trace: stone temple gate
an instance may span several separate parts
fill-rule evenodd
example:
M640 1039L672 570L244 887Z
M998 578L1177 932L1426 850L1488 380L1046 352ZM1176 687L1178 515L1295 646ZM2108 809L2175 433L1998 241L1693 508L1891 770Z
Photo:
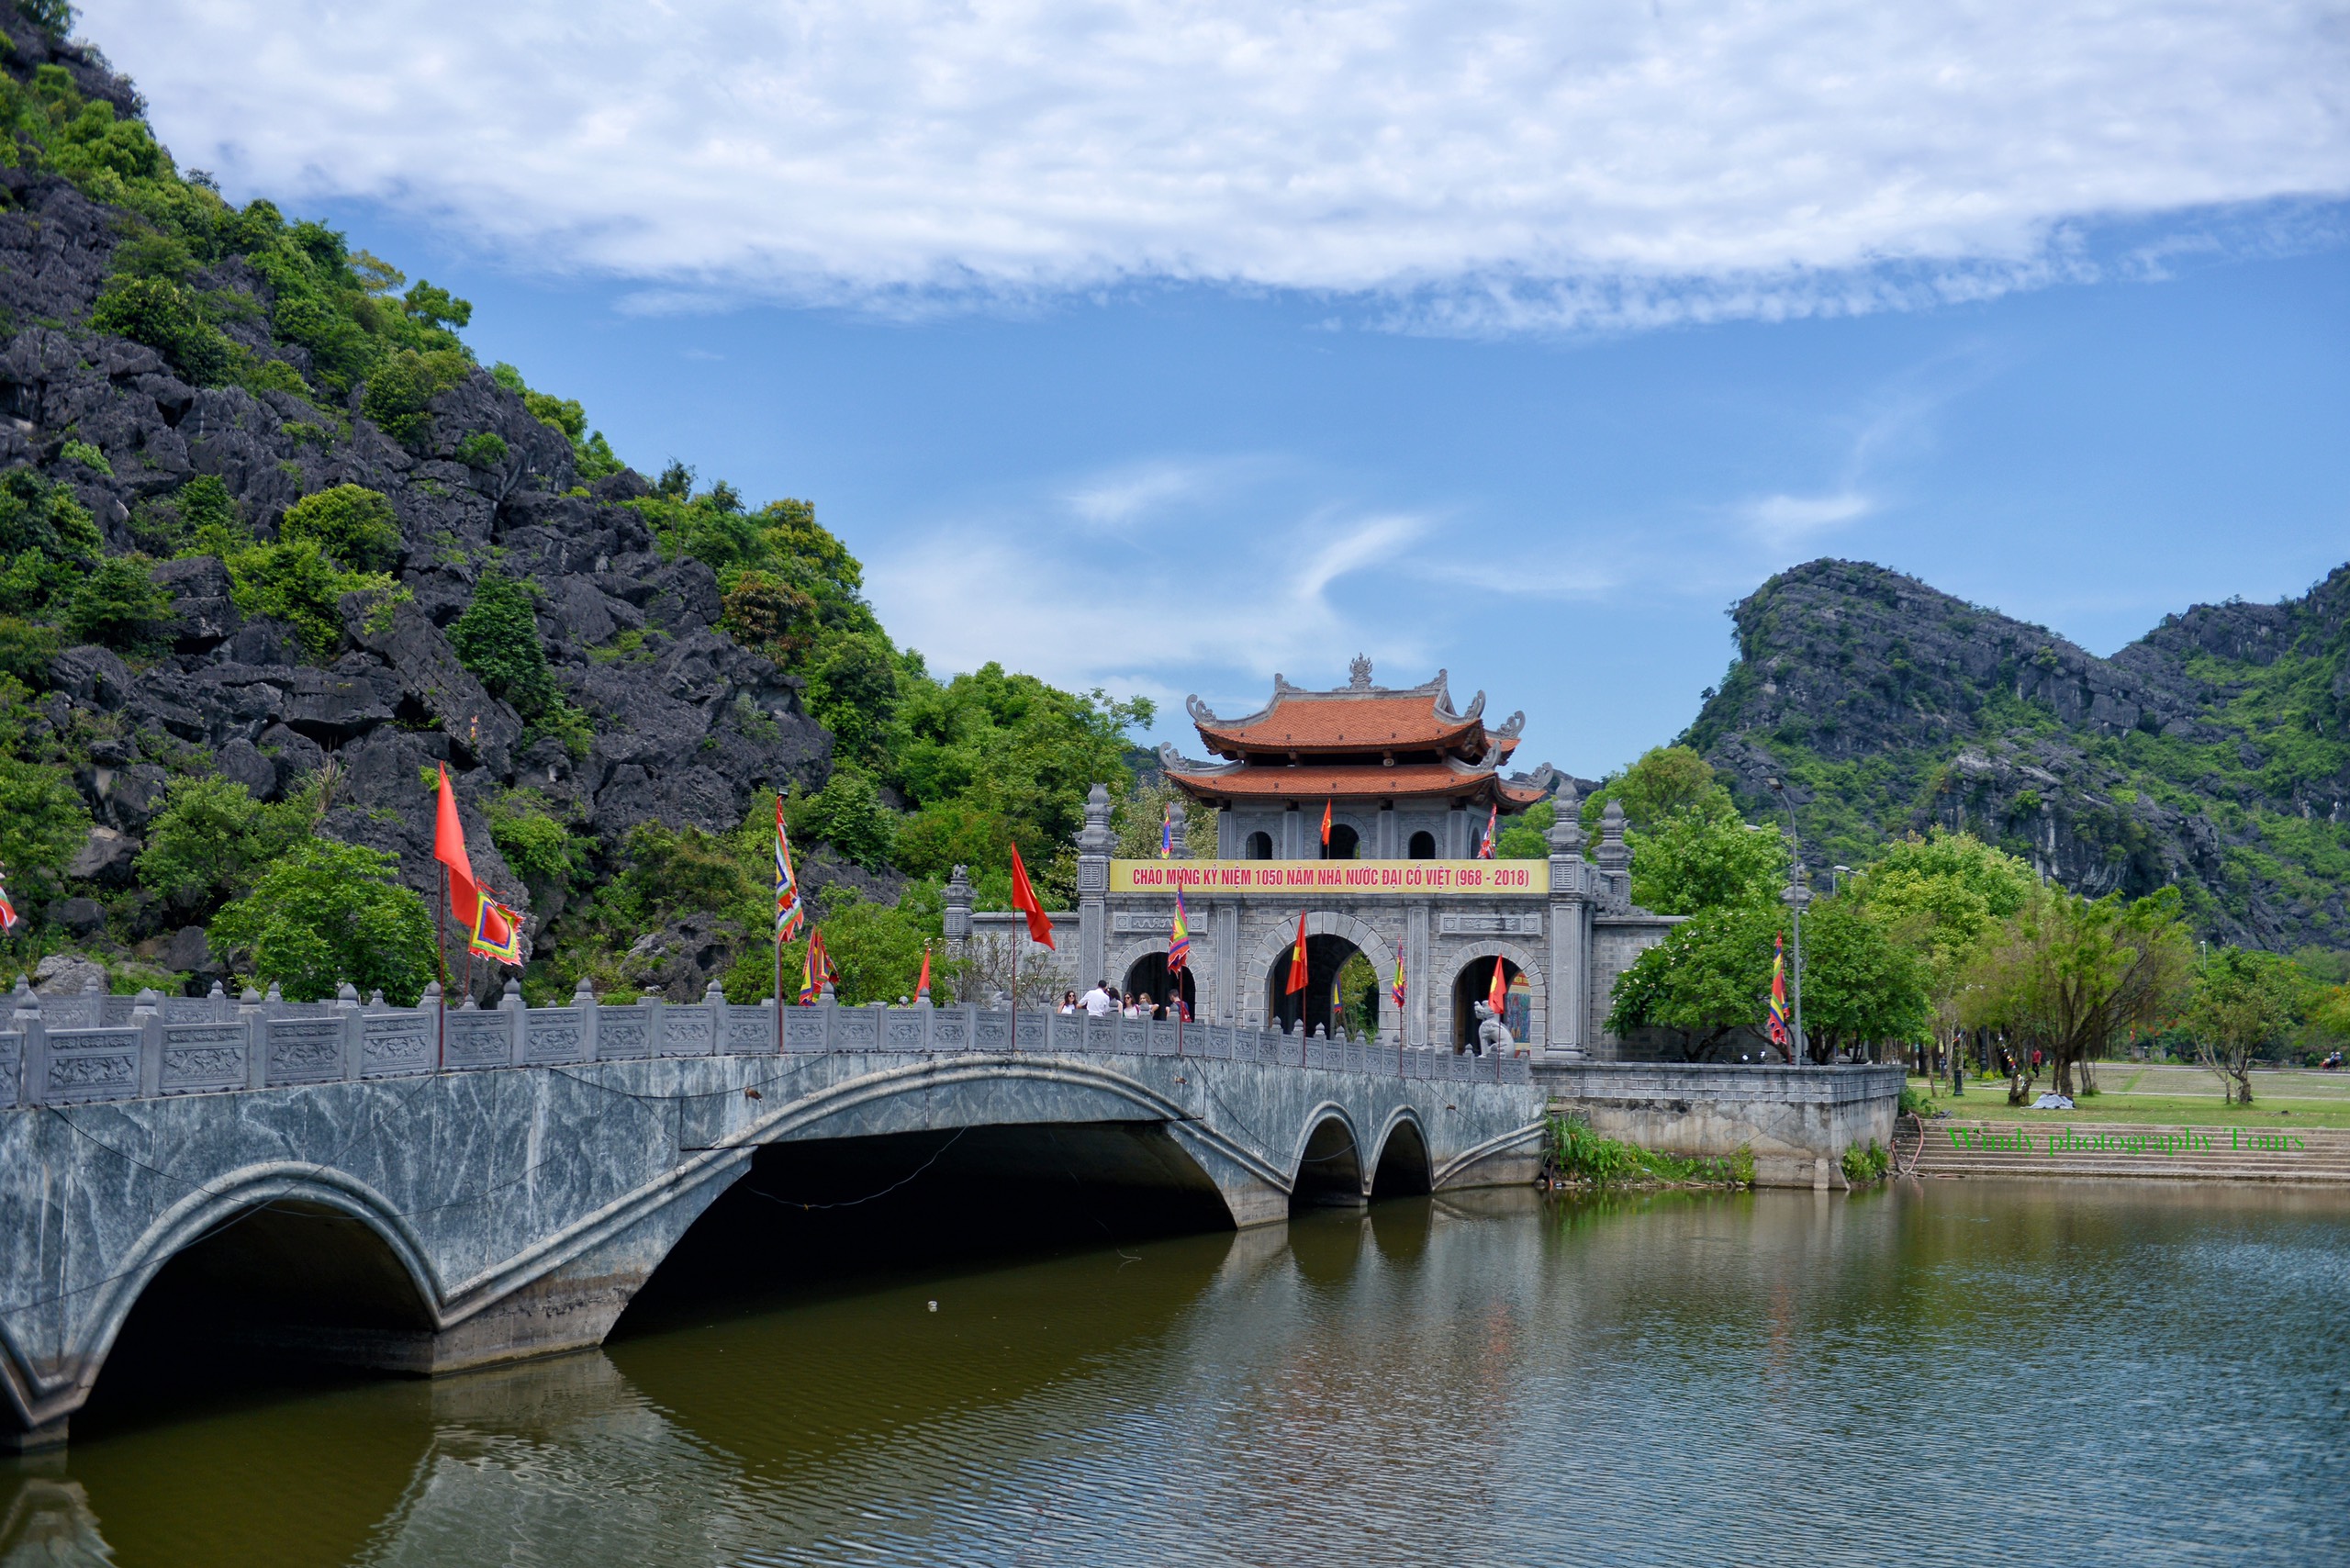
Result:
M1537 1056L1552 1059L1613 1058L1617 1043L1604 1028L1616 978L1676 922L1629 904L1629 857L1620 809L1610 802L1589 857L1573 787L1550 766L1505 777L1525 715L1487 727L1482 693L1456 711L1444 675L1408 689L1374 686L1368 659L1357 658L1348 686L1308 691L1277 677L1271 700L1258 713L1225 720L1192 697L1187 706L1210 762L1161 747L1165 774L1196 807L1216 812L1218 858L1188 859L1180 830L1169 857L1115 859L1107 790L1093 789L1080 839L1076 979L1133 988L1134 976L1161 977L1179 887L1189 922L1194 1015L1204 1022L1339 1033L1347 1014L1332 980L1349 957L1360 952L1377 979L1370 997L1378 1037L1418 1047L1456 1046L1473 1034L1468 1002L1484 995L1497 959L1512 985L1514 1033ZM1482 852L1508 819L1557 794L1547 859L1498 860ZM1310 982L1303 1000L1282 989L1301 913L1309 940ZM949 939L970 934L972 916L949 904ZM1406 982L1400 1019L1391 995L1399 957Z

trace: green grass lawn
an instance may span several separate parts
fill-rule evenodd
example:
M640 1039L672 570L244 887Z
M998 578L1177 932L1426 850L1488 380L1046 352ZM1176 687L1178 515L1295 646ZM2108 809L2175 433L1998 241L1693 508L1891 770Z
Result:
M1961 1120L2042 1123L2142 1123L2166 1126L2307 1126L2350 1128L2350 1075L2303 1070L2256 1071L2253 1078L2255 1102L2250 1107L2225 1105L2216 1076L2193 1068L2109 1063L2097 1066L2100 1094L2080 1100L2075 1112L2042 1111L2008 1105L2004 1079L1969 1080L1964 1096L1953 1099L1945 1079L1932 1090L1935 1105ZM2033 1091L2035 1096L2048 1088L2044 1074Z

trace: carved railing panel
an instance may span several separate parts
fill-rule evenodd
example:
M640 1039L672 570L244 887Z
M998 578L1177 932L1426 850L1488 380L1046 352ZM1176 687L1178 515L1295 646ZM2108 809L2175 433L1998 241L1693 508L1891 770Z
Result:
M510 1065L512 1053L512 1026L509 1015L503 1012L453 1008L445 1014L445 1063L452 1069L484 1069Z
M343 1078L343 1020L331 1011L325 1016L270 1018L263 1026L265 1083L272 1086L323 1082Z
M660 1010L652 1006L599 1006L598 1020L598 1059L640 1059L655 1054L655 1021Z
M248 1081L249 1031L242 1023L207 1023L175 1024L165 1022L162 1027L162 1038L160 1088L162 1094L222 1092L245 1088Z
M407 1075L429 1071L435 1066L436 1044L434 1014L422 1011L405 1011L397 1013L366 1015L363 1022L361 1077L371 1078Z

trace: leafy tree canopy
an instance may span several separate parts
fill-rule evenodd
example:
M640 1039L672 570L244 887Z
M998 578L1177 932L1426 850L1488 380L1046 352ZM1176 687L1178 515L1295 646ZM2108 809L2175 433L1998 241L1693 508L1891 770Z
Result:
M242 972L257 983L279 982L290 1000L327 1000L346 979L364 994L380 986L390 1000L411 1006L432 977L436 967L432 925L421 898L394 879L394 857L368 848L312 835L270 862L248 895L223 907L209 927L214 943L241 961Z

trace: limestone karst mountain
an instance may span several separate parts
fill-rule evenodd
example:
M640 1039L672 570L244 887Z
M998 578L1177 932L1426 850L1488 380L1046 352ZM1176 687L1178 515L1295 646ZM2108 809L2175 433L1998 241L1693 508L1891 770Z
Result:
M2199 929L2211 937L2277 949L2350 945L2350 566L2285 603L2196 605L2103 660L2048 631L1953 599L1913 578L1867 564L1821 559L1774 576L1733 610L1740 657L1683 738L1727 773L1750 813L1777 813L1762 780L1785 779L1814 864L1860 864L1885 836L1939 823L2001 842L2076 891L2142 893L2175 881Z

